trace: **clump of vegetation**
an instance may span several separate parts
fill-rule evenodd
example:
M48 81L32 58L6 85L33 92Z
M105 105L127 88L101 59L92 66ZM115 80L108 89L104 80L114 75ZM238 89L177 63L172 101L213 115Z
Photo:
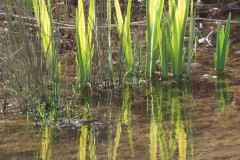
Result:
M164 5L164 1L153 0L151 1L146 1L147 22L147 50L146 69L146 73L151 77L153 72L156 70L156 63L158 59L159 55L159 46L162 46L160 47L162 50L161 55L167 54L166 53L163 48L165 43L163 42L166 40L163 40L163 31L164 27L160 28L160 26L162 19L163 9ZM161 59L164 61L166 61L166 57L162 56Z
M183 75L185 58L184 42L184 38L186 29L187 21L189 10L190 1L188 0L180 0L176 2L175 0L169 0L169 12L170 26L169 35L171 34L170 40L169 42L169 46L171 61L173 76L179 77Z
M126 72L129 73L133 72L134 63L133 62L133 54L131 44L131 35L130 28L131 10L132 0L129 0L128 2L127 9L127 13L123 21L123 18L122 13L120 7L119 1L117 0L115 0L114 3L116 10L117 28L120 39L120 43L119 47L120 55L124 55L125 56ZM121 63L120 60L119 62ZM118 57L120 58L122 57ZM122 69L121 67L120 69Z
M36 21L30 20L31 24L27 23L24 18L18 17L17 23L12 23L12 10L10 2L6 0L5 3L8 14L7 18L8 38L9 43L5 49L7 61L4 65L6 69L5 79L12 80L7 84L12 92L19 98L22 106L29 106L40 119L47 121L48 117L55 120L58 115L59 110L63 110L64 106L74 106L80 104L78 95L86 88L86 84L91 83L90 89L110 86L114 89L116 81L134 82L134 78L143 79L147 77L151 79L158 65L161 71L161 77L168 79L170 69L175 77L190 76L190 67L192 55L195 19L193 3L193 0L177 0L159 1L157 0L145 1L146 7L146 18L147 26L146 34L147 50L145 54L141 51L141 46L133 41L131 37L131 22L132 0L128 1L127 6L126 15L122 14L121 6L118 0L114 0L112 5L110 0L107 1L107 25L103 26L98 26L97 12L96 5L101 2L90 0L87 8L83 0L78 0L78 6L76 10L73 31L71 32L74 36L73 38L76 43L76 52L72 49L75 55L74 64L76 67L73 74L76 79L76 83L72 83L67 91L71 97L68 103L62 103L66 97L64 97L64 89L63 84L66 78L60 71L66 68L61 68L61 64L59 58L57 36L61 23L56 22L52 12L51 1L39 0L40 1L33 0L32 4L28 3L29 12L24 13L24 3L18 2L20 10L14 11L21 15L31 15L33 9L36 17ZM217 72L223 72L230 43L229 39L231 14L229 16L227 26L218 29L217 46L217 50L215 56L215 65ZM93 76L101 76L93 73L101 73L97 71L100 67L100 63L109 67L109 70L104 71L110 73L111 84L107 84L99 77L93 80ZM99 43L98 31L100 27L107 27L107 43ZM189 14L190 10L190 23L188 48L186 50L184 40ZM118 42L113 42L112 37L114 31L118 33L119 37ZM99 53L104 54L108 54L106 59L98 59ZM112 24L112 14L115 11L116 26ZM13 24L17 24L19 35L14 35L15 32ZM139 69L140 76L136 77L138 67ZM31 35L26 34L31 27ZM113 49L117 50L117 54L113 55ZM184 69L185 62L187 62L186 73ZM168 3L168 8L165 9L164 3ZM107 48L107 52L104 51L99 48ZM111 10L113 4L116 10ZM140 64L135 64L137 58ZM113 43L118 47L118 49L115 49ZM140 71L145 67L145 72ZM106 46L103 47L99 46L102 44Z
M217 35L217 44L216 51L214 56L215 66L216 71L219 75L219 73L223 73L225 66L229 50L230 44L229 33L230 35L230 28L231 14L229 14L226 26L226 28L225 29L224 25L218 28Z
M60 84L60 65L58 61L58 56L57 49L55 45L55 40L53 36L52 22L53 22L52 16L50 10L51 12L51 4L49 0L47 5L44 0L41 0L37 1L33 0L33 5L38 24L39 28L40 39L42 43L43 52L45 57L47 58L47 60L50 70L51 77L50 82L51 88L52 86L51 92L49 97L45 97L47 98L47 103L49 104L45 104L43 108L47 107L49 109L50 113L50 119L55 119L57 115L57 111L59 106ZM42 110L42 105L44 105L40 103L39 105L38 103L39 109L39 113L44 112L46 110ZM42 113L40 117L44 117L44 114Z
M92 59L94 55L94 44L92 40L93 36L93 28L95 25L95 0L90 0L89 8L88 21L87 30L85 24L84 3L80 0L78 3L78 7L76 13L76 20L75 22L76 26L76 30L77 50L76 58L77 62L77 77L78 89L82 90L85 86L87 82L88 84L91 68Z

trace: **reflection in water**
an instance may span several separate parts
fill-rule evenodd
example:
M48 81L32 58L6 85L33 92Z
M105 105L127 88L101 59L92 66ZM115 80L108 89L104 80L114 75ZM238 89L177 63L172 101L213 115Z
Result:
M129 87L129 86L124 89L123 90L123 98L122 107L122 111L120 115L118 120L116 136L114 140L114 146L112 159L117 159L117 148L118 148L121 135L122 131L122 125L128 126L127 127L129 142L130 149L131 155L132 160L134 157L134 146L132 130L131 121L131 113L132 97L132 93Z
M215 83L216 87L216 93L217 107L223 110L224 112L226 108L230 103L230 95L229 97L227 82L226 77L223 73L222 75L218 75L218 78L217 78Z
M153 81L147 85L147 102L148 112L141 115L141 119L137 119L140 129L135 126L136 122L132 122L132 116L136 117L134 109L133 96L132 88L128 86L122 90L122 98L121 109L115 113L116 110L112 110L108 109L107 112L109 122L96 127L92 123L80 125L77 131L78 135L74 134L74 140L79 143L73 143L73 149L66 153L74 153L66 156L73 156L77 159L81 160L90 159L107 159L111 160L118 159L135 159L140 157L153 160L160 159L166 160L171 159L188 159L193 157L192 130L191 114L189 114L191 119L185 117L185 109L189 113L193 105L188 101L192 99L188 97L188 89L185 83L166 81L167 82ZM38 155L37 159L51 159L54 155L57 146L53 147L53 133L55 134L52 128L45 126L43 134L41 151ZM77 115L80 119L84 118L89 119L93 118L90 105L91 101L86 97L82 101L81 106L83 110L81 114ZM148 114L148 118L141 122L142 118ZM64 130L60 130L63 134ZM139 142L140 144L142 148L139 147Z
M96 159L96 128L91 124L82 124L84 125L80 126L78 138L78 156L77 154L78 160L92 159ZM88 120L92 119L90 109L90 97L89 93L86 93L84 98L82 98L82 102L84 110L81 116L81 118L88 119Z
M81 127L80 131L79 142L79 150L78 159L81 160L85 160L86 158L87 142L88 131L88 127L86 126L82 127Z
M92 159L96 159L96 146L95 141L96 143L95 136L95 131L93 127L87 126L82 126L79 131L79 141L78 154L78 158L79 160ZM90 156L87 156L88 155Z
M159 158L157 157L161 157L161 159L172 159L176 157L176 153L178 153L178 158L183 160L191 156L192 151L192 147L187 146L191 146L190 141L190 135L188 136L186 132L187 131L183 111L183 99L187 91L187 85L183 83L177 82L172 82L170 85L169 82L165 82L159 86L159 82L155 81L148 85L148 107L150 119L149 130L149 159L154 160ZM164 116L167 112L163 112L170 109L170 113ZM171 124L166 120L171 119ZM167 136L169 132L170 139ZM169 143L166 141L169 139ZM159 152L157 151L159 147ZM175 150L178 148L178 151ZM190 153L190 155L186 154Z
M149 107L148 105L148 110L150 110L150 116L149 133L149 138L150 142L149 151L150 159L152 160L157 159L157 155L158 141L158 132L157 120L158 116L161 117L161 115L158 115L158 113L157 109L160 109L160 105L158 95L157 93L161 93L153 89L158 89L158 87L155 87L154 84L157 85L157 83L150 83L148 87L148 101ZM160 122L158 122L160 124L161 124L161 120Z
M52 128L48 126L45 126L43 133L41 145L41 150L39 152L41 153L37 153L37 157L39 156L41 157L37 158L35 159L48 160L53 159L51 158L52 156Z
M175 84L174 82L173 87L173 88L171 91L171 95L170 104L172 112L171 114L172 122L172 127L170 141L170 147L171 157L172 157L176 147L176 142L178 142L179 154L179 159L186 159L187 138L187 137L185 129L185 126L182 114L182 98L185 86L181 88L180 84Z

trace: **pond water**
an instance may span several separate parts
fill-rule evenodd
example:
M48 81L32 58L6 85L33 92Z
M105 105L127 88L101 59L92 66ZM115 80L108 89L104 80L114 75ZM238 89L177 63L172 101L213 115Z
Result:
M209 3L205 2L196 6L197 10L197 17L206 19L197 19L197 24L203 36L207 36L211 31L216 29L219 24L218 20L227 20L228 11L232 11L233 21L237 21L237 23L232 23L231 38L231 46L228 60L225 75L217 77L215 73L213 60L215 49L213 35L212 42L213 46L206 43L198 45L196 58L193 61L193 66L190 80L177 80L162 81L158 79L154 79L150 81L144 82L137 86L126 85L121 89L101 89L93 95L89 97L83 97L82 103L77 107L85 109L85 111L91 118L102 122L98 124L88 123L77 126L72 125L63 127L42 126L36 125L34 121L25 114L22 114L18 108L15 99L9 102L7 114L1 107L0 122L0 159L6 160L17 159L54 159L58 160L83 159L135 159L139 160L154 159L195 159L204 160L206 159L215 160L239 159L240 155L240 82L239 78L240 72L239 54L240 50L240 40L238 36L240 34L239 23L240 1L227 1L223 4L212 1ZM136 16L135 20L139 21L144 18ZM137 15L144 10L138 9L135 14ZM5 103L3 98L2 98L1 104ZM0 97L4 97L2 93Z
M91 116L99 120L102 124L96 125L92 124L84 125L80 127L68 127L56 128L43 126L41 127L34 125L25 115L21 115L19 110L14 110L10 108L7 116L1 114L0 141L1 139L0 147L1 159L108 159L213 159L238 159L239 155L240 138L240 127L239 89L238 85L226 86L230 84L226 80L208 79L204 79L198 84L191 84L191 82L163 82L156 80L146 85L142 86L143 90L136 88L127 87L122 90L122 95L118 98L114 98L114 102L109 101L113 95L111 92L102 94L107 98L102 98L97 106L93 106L90 110ZM122 102L116 104L117 99Z

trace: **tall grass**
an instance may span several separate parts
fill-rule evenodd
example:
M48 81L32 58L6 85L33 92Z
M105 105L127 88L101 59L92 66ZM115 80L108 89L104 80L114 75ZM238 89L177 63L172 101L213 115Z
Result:
M77 79L78 87L79 89L83 89L86 84L89 80L90 73L91 69L91 63L94 53L94 44L92 43L93 29L95 25L95 0L90 0L89 8L87 29L86 30L85 22L84 5L82 0L78 0L78 7L76 13L76 29L77 49L77 54L76 58L77 64Z
M162 37L160 27L162 16L164 4L164 1L154 0L150 0L152 1L146 1L147 19L147 53L146 68L146 72L151 78L152 73L155 71L156 67L156 63L158 59L159 51L159 38L161 38Z
M127 12L125 17L123 21L123 18L122 13L120 7L119 1L118 0L114 0L114 4L116 11L117 29L119 34L120 40L120 51L122 54L123 52L125 57L126 71L127 73L131 73L133 70L134 65L132 49L131 44L131 37L130 26L131 14L131 10L132 0L129 0L128 3L127 8Z
M168 20L166 20L162 25L160 28L159 35L158 33L159 38L159 42L160 54L159 58L160 66L162 73L163 78L166 79L168 78L168 71L169 55L169 45L167 44L168 42L169 37L170 37L167 30L168 30L169 24ZM166 19L168 19L167 16Z
M222 73L224 71L225 65L227 58L229 50L230 44L229 33L230 35L230 29L231 13L229 13L228 20L227 19L226 30L224 26L219 27L217 33L217 43L215 55L214 54L215 68L217 73Z
M156 64L159 57L160 66L162 71L163 77L167 77L169 68L168 65L170 57L172 67L173 75L177 77L182 76L184 69L185 54L184 45L184 40L190 3L191 2L190 40L189 43L186 75L190 76L190 67L192 55L191 53L192 47L194 22L193 5L193 0L168 0L169 10L164 10L164 1L150 0L146 1L147 15L147 29L146 34L147 48L146 65L145 67L147 76L151 76L156 69ZM44 108L54 107L58 108L60 96L60 66L58 59L57 48L53 33L53 18L51 12L50 0L47 1L43 0L32 0L33 5L36 16L39 29L39 35L43 53L47 61L48 66L50 69L51 78L47 77L48 83L50 80L50 87L48 87L51 93L50 97L46 94L42 97L37 94L31 97L34 101L35 99L38 106L39 114L44 120ZM87 16L84 14L86 9L83 0L78 0L78 7L76 13L76 30L77 52L76 56L77 70L76 72L78 88L83 89L90 79L94 53L96 48L93 40L94 34L94 30L96 26L96 0L89 0L89 7ZM127 6L126 16L123 15L120 6L119 1L115 0L114 4L116 11L117 32L118 32L120 39L120 52L124 54L125 62L125 68L120 65L119 69L130 73L134 71L134 64L133 53L138 51L139 46L135 45L134 52L132 48L130 27L132 0L129 0ZM230 24L231 15L229 15L226 29L223 27L219 28L218 34L217 47L215 58L217 72L222 72L226 59L230 44L229 40ZM108 17L108 43L109 63L111 75L112 77L114 71L112 49L111 43L112 39L111 34L111 18L112 9L110 0L107 1ZM15 47L13 35L11 35L11 41L9 47L10 52L15 52L14 47ZM31 64L35 61L34 56L28 59ZM23 89L22 85L26 81L24 81L18 84L21 91ZM29 91L29 95L35 92L33 91ZM9 19L9 26L11 27L10 17ZM142 60L142 55L137 56ZM42 81L37 79L36 75L36 81ZM11 71L15 70L11 67ZM16 77L16 81L20 81ZM54 115L58 113L53 112ZM47 86L41 86L44 91L43 87Z
M60 94L60 64L58 61L57 49L56 48L53 36L53 32L52 25L53 21L51 11L51 5L50 1L46 1L49 3L47 3L43 0L38 0L40 1L32 0L33 4L34 10L39 27L40 31L40 37L42 44L43 52L46 58L51 71L51 77L50 81L52 89L50 97L45 97L47 100L47 102L44 102L46 106L46 108L50 109L52 116L55 117L57 113L56 109L58 109Z
M164 12L163 13L164 5L164 1L159 1L154 0L150 1L146 1L147 17L147 50L146 69L146 73L151 77L153 72L156 70L156 64L159 57L160 66L162 73L163 78L167 79L168 75L168 70L169 56L171 61L171 67L173 74L173 76L178 77L182 76L184 71L185 54L184 43L184 38L186 29L188 14L189 12L190 0L178 0L180 1L172 0L168 1L169 10ZM190 33L190 39L188 51L189 54L187 62L188 63L187 70L187 76L190 72L190 67L192 55L192 48L194 22L193 7L193 1L191 1L191 10Z
M170 24L171 22L168 33L172 35L171 36L169 42L170 57L171 57L172 68L173 76L177 77L181 77L183 75L184 67L185 52L184 47L184 39L186 28L188 15L189 9L190 0L177 0L179 1L173 0L169 0L168 2L169 8L169 12Z
M36 14L37 24L31 24L36 22L32 19L26 22L28 15L32 15L32 9L30 12L26 6L19 1L13 4L10 1L6 0L5 3L8 9L6 11L8 14L8 32L6 32L8 35L6 42L8 42L4 46L4 73L5 85L11 96L18 98L19 105L23 111L31 111L32 115L38 120L47 122L46 121L54 119L58 114L57 112L59 108L60 96L60 67L58 62L57 51L53 37L51 12L48 8L52 8L46 4L45 1L33 1L35 6L34 11ZM29 1L29 7L33 7ZM16 19L12 17L16 15Z

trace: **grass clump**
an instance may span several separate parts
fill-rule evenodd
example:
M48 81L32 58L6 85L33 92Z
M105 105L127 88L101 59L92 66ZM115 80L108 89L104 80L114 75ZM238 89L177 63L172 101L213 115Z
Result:
M89 0L87 11L88 15L86 16L86 8L83 0L78 0L78 7L76 11L75 23L76 35L76 57L74 57L76 61L76 70L72 71L77 80L77 91L81 92L90 80L96 84L95 88L100 89L99 81L102 85L108 84L98 77L99 76L105 77L99 74L95 81L94 73L101 69L100 62L104 68L108 57L111 84L102 87L116 86L114 82L115 71L119 73L119 82L126 75L132 78L138 68L141 70L138 78L142 79L145 75L151 77L156 70L158 62L162 73L162 77L167 78L171 63L172 72L174 77L181 77L184 73L184 63L187 62L186 75L189 78L192 55L194 28L193 0L173 0L163 1L153 0L145 1L146 7L146 20L147 24L146 37L147 46L146 50L146 63L144 63L141 47L136 37L135 44L131 40L131 24L132 0L128 1L127 6L126 15L122 15L121 6L119 0L107 0L107 25L97 26L97 11L96 6L99 4L94 0ZM10 41L8 47L9 53L15 53L8 56L11 63L16 65L8 66L11 72L10 77L15 80L14 86L18 86L17 96L21 97L26 101L31 101L28 99L31 95L32 106L35 106L38 117L47 122L48 120L45 113L50 111L50 118L53 119L58 115L58 110L63 97L60 94L63 79L60 75L60 64L58 58L58 48L55 36L53 30L53 23L57 33L60 22L53 22L52 10L50 0L32 0L33 6L37 21L33 21L32 27L37 30L38 37L35 30L32 32L38 42L30 46L26 34L23 18L19 18L19 22L24 26L18 30L22 33L19 37L20 41L16 43L11 19L11 15L8 18L9 37ZM217 72L223 72L230 43L229 38L231 14L229 15L228 22L225 29L223 25L218 31L217 50L215 56L215 66ZM184 38L186 31L187 21L189 14L190 4L191 2L190 22L188 52L188 57L186 57L186 51L184 47ZM112 23L112 5L114 5L116 12L116 29ZM77 97L70 97L70 104L75 105L79 104ZM112 40L115 28L120 40L116 42ZM108 43L104 44L99 42L99 35L104 35L101 37L108 39ZM96 31L101 28L107 28L107 36ZM117 53L112 55L114 44L118 45L119 49ZM104 54L107 53L109 55L99 59L96 54ZM21 51L27 57L15 56ZM67 85L66 90L71 93L76 91L74 87L71 91ZM25 69L24 71L16 70L20 65ZM19 57L26 58L24 61L18 60ZM168 5L165 11L164 4L168 2ZM139 66L135 63L139 59ZM142 68L146 69L142 75ZM125 61L125 67L121 66ZM125 81L129 80L133 82L129 77ZM48 71L44 72L45 66ZM101 73L106 72L103 68ZM21 44L25 45L21 49ZM28 76L23 77L24 73ZM115 64L116 57L118 61ZM108 52L105 52L106 47ZM102 44L106 46L99 46ZM128 74L121 74L124 72ZM33 24L37 22L37 25ZM74 52L73 46L72 51Z
M40 32L40 37L42 45L44 56L46 57L50 70L51 77L50 82L51 88L51 93L49 97L46 97L47 102L47 106L46 106L50 111L50 113L52 113L57 116L56 114L59 106L60 82L60 65L58 61L57 49L56 48L53 36L52 22L53 22L51 11L51 4L49 0L47 4L44 0L41 0L37 1L33 0L33 5Z
M77 77L78 89L83 89L86 84L89 80L90 73L91 69L91 63L94 53L94 45L92 42L93 28L95 25L95 0L90 0L89 8L88 21L87 28L86 30L85 22L85 18L83 1L82 0L78 0L78 7L76 13L76 23L75 21L76 26L76 30L77 48L76 60L77 64Z
M164 3L164 1L152 0L150 1L146 1L147 22L147 53L146 68L146 72L151 78L152 73L156 70L156 63L158 59L159 51L159 42L162 43L162 41L158 40L162 38L162 31L160 28L160 26L162 18ZM163 43L162 47L164 45Z
M169 7L169 17L170 21L169 34L171 34L171 36L169 40L169 47L171 60L173 76L177 77L181 77L183 75L184 67L185 54L184 45L184 39L186 28L189 9L190 0L177 0L179 1L174 0L170 0L168 1Z
M223 73L225 66L229 50L230 46L230 38L229 40L230 28L231 14L230 12L228 18L227 22L226 27L225 29L224 25L218 28L217 35L217 42L216 51L214 56L215 68L217 73Z
M131 35L130 28L131 10L132 0L129 0L127 6L127 12L125 17L123 21L123 18L122 13L120 7L119 1L118 0L114 0L114 4L116 11L117 30L120 38L120 53L123 53L125 57L126 71L127 73L131 73L133 70L134 65L132 49L131 44Z

